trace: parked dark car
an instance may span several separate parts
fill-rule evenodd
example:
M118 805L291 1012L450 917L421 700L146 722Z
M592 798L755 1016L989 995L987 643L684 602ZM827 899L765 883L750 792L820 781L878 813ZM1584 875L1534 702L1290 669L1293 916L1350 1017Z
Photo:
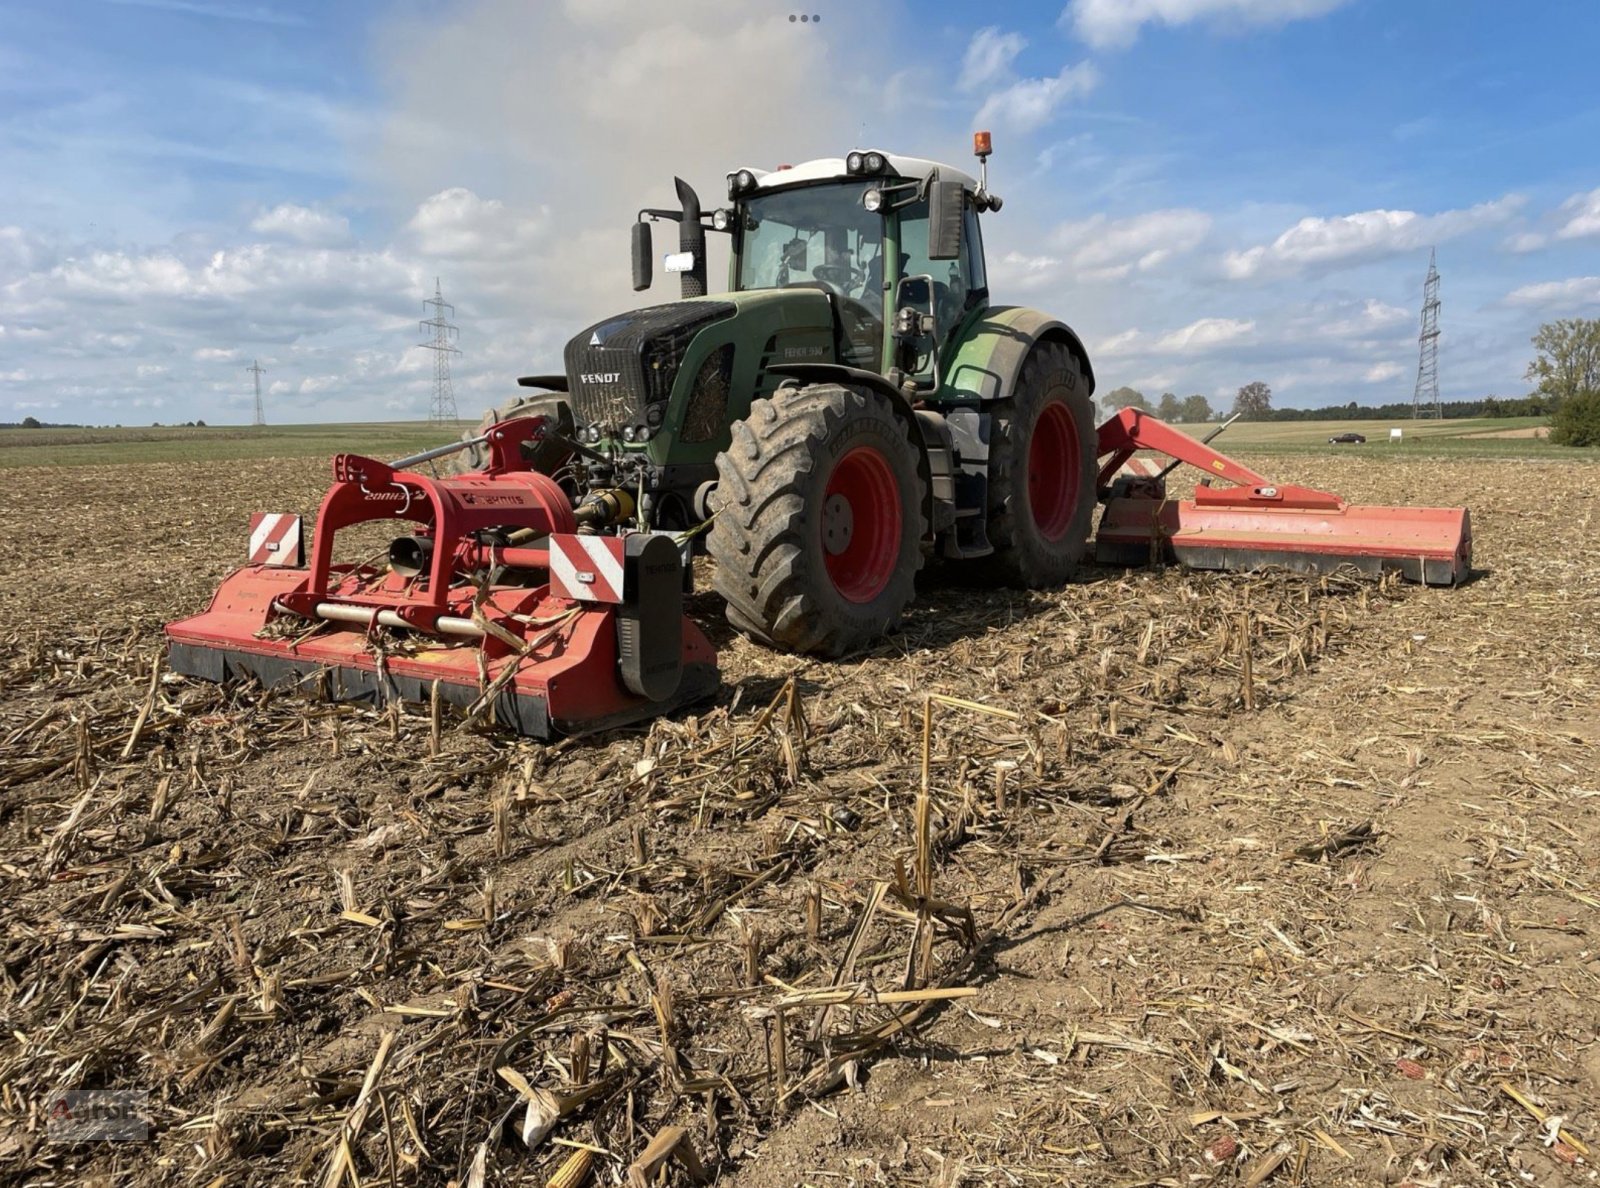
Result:
M1352 432L1347 432L1329 438L1329 444L1362 444L1366 442L1366 437L1360 433Z

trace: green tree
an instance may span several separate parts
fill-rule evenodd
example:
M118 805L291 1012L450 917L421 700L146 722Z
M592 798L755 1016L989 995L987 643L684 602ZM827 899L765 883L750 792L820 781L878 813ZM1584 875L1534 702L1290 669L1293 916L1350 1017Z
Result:
M1184 399L1181 404L1183 422L1187 424L1200 424L1211 420L1214 414L1209 402L1203 395L1195 394Z
M1168 422L1176 422L1182 418L1182 406L1175 394L1166 391L1160 398L1157 408L1157 416Z
M1600 392L1600 319L1565 319L1543 324L1531 340L1538 355L1527 368L1524 378L1535 382L1538 392L1549 400L1562 402L1586 393Z
M1550 442L1558 445L1579 446L1600 446L1600 390L1584 392L1562 402L1551 418Z
M20 425L24 428L31 429L41 428L42 424L38 419L30 415L24 418Z
M1142 393L1130 387L1124 386L1114 390L1102 398L1102 403L1110 410L1114 411L1130 407L1146 413L1153 411L1148 401Z
M1247 421L1256 421L1268 419L1271 412L1271 391L1268 385L1261 381L1253 381L1238 390L1232 412Z

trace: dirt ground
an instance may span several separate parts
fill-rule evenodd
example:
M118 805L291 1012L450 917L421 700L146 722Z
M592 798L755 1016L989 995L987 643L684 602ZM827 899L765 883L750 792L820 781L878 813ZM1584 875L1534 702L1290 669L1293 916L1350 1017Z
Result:
M164 619L197 610L240 551L248 511L314 507L324 464L257 462L15 471L0 517L0 869L6 906L0 980L0 1175L17 1184L545 1184L563 1162L587 1163L588 1183L625 1183L629 1164L685 1129L667 1180L687 1184L692 1161L727 1186L926 1184L1590 1184L1600 1155L1600 570L1594 465L1305 457L1258 460L1262 470L1369 502L1467 503L1481 574L1463 589L1428 590L1341 579L1096 570L1059 593L972 591L931 578L905 632L869 656L836 666L774 655L728 634L709 595L695 602L723 655L720 700L635 730L548 746L449 727L434 757L426 714L317 704L152 675ZM149 1143L50 1143L40 1106L54 1089L148 1090ZM925 706L930 714L926 809L918 818ZM1242 704L1247 615L1253 709Z
M1549 438L1549 426L1533 426L1528 427L1493 431L1473 434L1474 437L1503 439L1532 439Z

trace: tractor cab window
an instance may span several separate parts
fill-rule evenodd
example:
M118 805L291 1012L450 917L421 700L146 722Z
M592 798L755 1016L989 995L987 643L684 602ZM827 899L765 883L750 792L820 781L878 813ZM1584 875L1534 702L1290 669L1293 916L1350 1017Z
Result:
M831 295L838 318L840 362L876 370L883 332L883 227L881 215L866 210L861 201L869 182L810 186L759 195L744 202L735 287L740 290L793 287L817 288Z
M928 257L929 214L927 201L920 201L904 207L900 214L900 246L902 261L901 277L931 276L934 284L934 304L941 336L953 330L973 301L986 291L987 283L983 268L981 242L976 228L977 218L970 201L966 207L960 259L934 261ZM928 298L924 284L910 284L901 291L903 300L923 310L927 310Z

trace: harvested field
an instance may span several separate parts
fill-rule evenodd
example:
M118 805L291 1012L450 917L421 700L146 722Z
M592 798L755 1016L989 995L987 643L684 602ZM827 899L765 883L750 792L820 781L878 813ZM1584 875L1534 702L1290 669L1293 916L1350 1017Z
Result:
M833 666L774 655L728 635L709 595L694 601L724 655L721 700L643 729L546 746L447 727L435 752L427 715L316 705L174 679L157 668L162 621L198 608L237 555L249 510L315 506L326 463L271 460L8 471L25 496L0 508L0 824L5 888L0 1166L18 1184L546 1184L564 1163L573 1183L688 1182L696 1168L728 1185L1593 1183L1600 1154L1600 615L1596 467L1586 463L1289 457L1251 464L1367 502L1468 503L1482 576L1453 592L1296 577L1100 571L1056 593L972 592L930 581L906 631L866 658ZM148 1089L154 1120L149 1144L51 1144L39 1103L61 1087Z

